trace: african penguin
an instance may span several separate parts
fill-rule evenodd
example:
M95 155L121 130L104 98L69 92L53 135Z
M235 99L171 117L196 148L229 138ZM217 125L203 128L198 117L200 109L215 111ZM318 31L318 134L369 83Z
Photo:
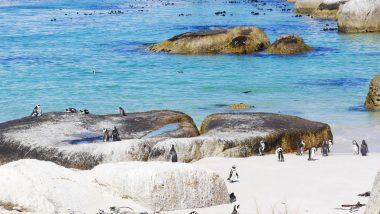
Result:
M238 214L241 212L239 211L240 205L234 205L234 206L233 210L231 214Z
M126 116L125 110L121 107L117 108L119 109L119 115L122 116Z
M227 179L228 180L232 183L237 182L238 182L239 178L239 176L237 172L236 167L237 166L233 165L230 171L229 176Z
M174 146L172 143L171 148L169 152L169 161L172 162L177 162L177 154L175 150Z
M280 147L276 149L275 153L277 154L278 160L278 161L283 162L284 162L284 160L283 149Z
M78 113L77 109L73 108L69 108L65 110L67 111L65 112L70 113Z

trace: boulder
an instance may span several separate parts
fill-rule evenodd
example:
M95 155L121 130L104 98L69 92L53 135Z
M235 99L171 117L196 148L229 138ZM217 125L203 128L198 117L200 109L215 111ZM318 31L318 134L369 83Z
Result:
M285 55L296 54L300 54L314 50L309 46L308 46L300 36L296 35L283 35L276 39L276 41L265 51L272 54L280 54Z
M341 32L351 33L368 32L380 32L380 0L351 0L340 7L337 15L338 23L338 30Z
M342 5L349 1L350 0L323 0L321 4L314 10L312 14L314 17L330 19L337 19L337 13L341 5Z
M319 6L323 1L324 0L296 0L294 8L294 12L301 14L312 14Z
M129 206L136 211L144 211L148 210L129 199L124 199L114 195L103 186L89 181L87 175L83 172L65 168L50 162L26 159L13 162L0 166L0 184L1 188L0 195L0 204L7 205L2 207L9 210L17 207L24 212L33 213L97 213L99 208L108 211L110 206Z
M370 197L368 202L366 206L365 214L379 214L380 212L380 170L379 170L375 178L375 180L373 186L373 187L370 193Z
M228 203L229 200L227 188L222 178L216 173L201 169L194 165L179 163L155 162L122 162L96 166L90 173L90 177L92 181L106 187L112 191L114 195L117 195L122 198L127 198L139 203L155 211L199 208L213 206Z
M324 140L334 139L329 125L304 119L298 117L278 114L266 113L221 113L219 114L213 114L209 116L203 121L201 129L201 136L192 138L187 138L167 139L154 145L150 154L149 160L158 160L162 161L167 160L168 152L173 144L175 148L179 162L191 162L206 157L218 156L229 157L246 157L258 154L258 147L261 140L266 141L266 148L265 152L269 152L273 153L277 146L281 146L286 152L295 152L297 147L297 143L303 140L306 145L306 149L313 147L320 147Z
M235 27L235 28L211 30L204 31L183 33L160 43L150 46L149 50L156 52L165 52L179 54L243 54L252 53L266 49L270 44L269 39L264 31L256 27Z
M366 98L365 104L364 104L367 109L370 110L380 110L380 74L379 74L372 79L370 83L369 91Z
M73 113L46 113L39 117L28 117L0 124L0 162L6 163L15 160L26 158L31 158L43 160L49 160L64 166L82 169L89 169L101 163L107 162L131 160L147 160L152 146L159 141L166 138L189 137L199 136L198 130L191 118L184 113L172 111L149 111L151 112L130 113L126 116L114 115L89 115ZM111 142L102 142L102 128L107 128L111 129L117 127L123 141Z

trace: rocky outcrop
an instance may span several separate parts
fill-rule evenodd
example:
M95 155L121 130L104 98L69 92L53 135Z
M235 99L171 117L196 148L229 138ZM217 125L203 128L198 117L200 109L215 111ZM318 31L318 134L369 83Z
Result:
M380 110L380 75L377 75L371 80L368 94L366 98L365 104L364 104L367 109L370 110Z
M215 173L201 169L193 165L181 163L151 162L125 162L100 165L91 170L91 180L111 189L114 194L124 198L128 198L153 210L172 210L198 208L218 205L228 203L229 201L227 188L222 178Z
M93 170L85 171L68 169L50 162L24 159L0 166L0 206L5 205L4 209L12 209L16 206L23 211L31 213L97 213L99 209L108 211L111 206L121 207L129 206L135 213L179 209L191 209L228 203L228 192L225 183L217 174L193 165L180 163L130 162L123 162L96 166Z
M364 32L380 32L380 0L352 0L341 6L337 14L338 22L338 30L341 32L353 33Z
M207 117L204 121L201 128L201 136L192 138L188 138L168 139L158 143L153 147L148 160L166 160L168 155L169 150L172 144L176 149L179 162L189 162L206 157L214 156L237 157L245 157L258 154L258 143L262 140L266 141L266 152L274 152L277 146L281 146L286 152L292 152L296 151L296 144L302 140L306 143L306 148L315 147L320 147L323 140L333 139L330 127L326 124L307 120L298 117L268 113L239 113L237 114L229 113L223 114L214 114Z
M309 46L308 46L300 36L296 35L283 35L278 38L277 38L275 42L271 44L271 46L265 51L272 54L290 55L293 54L300 54L314 50Z
M380 213L380 170L379 170L375 178L375 180L373 186L373 187L370 193L370 197L366 207L365 214L376 214Z
M10 163L0 166L0 184L2 191L0 191L0 201L4 204L10 204L14 207L19 207L24 211L31 213L97 213L99 209L108 210L112 206L123 206L127 205L131 207L136 211L146 211L143 207L129 199L122 199L121 197L115 196L105 188L95 183L89 182L86 175L79 171L76 171L62 167L51 162L32 160L25 159Z
M264 31L256 27L234 27L236 28L201 31L199 32L190 32L181 34L165 41L151 46L149 49L155 52L165 52L179 54L243 54L252 53L266 49L270 44L269 39Z
M296 0L294 8L294 12L301 14L312 14L319 6L323 1L324 0Z
M9 162L15 160L26 158L31 158L52 161L64 166L85 169L91 168L101 163L107 162L131 160L147 160L152 146L159 141L166 138L189 137L199 136L198 130L193 121L189 116L180 112L170 111L149 111L151 112L133 113L127 114L127 116L113 115L90 115L71 113L46 113L39 117L29 117L0 124L0 162ZM118 128L122 141L112 142L102 142L102 128L108 128L112 130L114 126Z
M314 17L330 19L337 19L337 14L340 7L342 5L349 1L350 0L323 0L321 4L314 10L312 14Z

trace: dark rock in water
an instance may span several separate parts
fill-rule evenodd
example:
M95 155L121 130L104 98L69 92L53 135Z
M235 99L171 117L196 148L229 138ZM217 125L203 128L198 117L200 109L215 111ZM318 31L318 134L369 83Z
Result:
M105 162L128 160L147 160L151 147L161 139L198 136L199 132L192 119L184 113L173 111L149 111L151 112L131 113L121 118L118 114L110 115L76 114L68 113L45 113L39 117L28 117L3 123L0 123L0 162L8 162L25 158L30 158L51 161L64 166L85 169L91 168L100 163ZM102 128L107 128L111 130L116 126L122 140L131 139L128 141L122 141L102 143L98 143L102 135ZM158 132L149 138L142 138L168 124L178 124L176 129Z
M149 49L154 52L163 52L181 54L243 54L252 53L263 50L268 47L270 43L268 38L264 31L256 27L236 27L234 28L226 29L210 30L184 33L171 38L161 43L150 46Z
M221 113L210 115L202 122L201 133L200 137L189 138L171 139L160 142L154 145L148 159L154 161L164 161L169 154L171 146L175 145L177 156L179 162L191 162L206 157L218 156L233 157L245 157L257 154L259 143L262 139L267 143L265 152L273 152L279 144L286 152L295 152L297 148L297 143L304 140L306 149L313 147L320 147L323 141L333 139L330 127L326 124L307 120L299 117L268 113Z
M308 46L300 36L296 35L283 35L276 39L276 41L265 51L272 54L280 54L285 55L296 54L300 54L314 50L309 46Z

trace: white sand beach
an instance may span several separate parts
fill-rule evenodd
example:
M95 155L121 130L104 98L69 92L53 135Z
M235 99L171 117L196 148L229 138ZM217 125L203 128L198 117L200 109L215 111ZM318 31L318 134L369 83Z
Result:
M278 162L274 155L257 156L246 158L206 158L194 163L199 166L213 170L226 178L232 165L236 165L240 177L240 181L236 183L232 183L227 182L228 190L235 193L237 200L234 204L240 204L240 214L269 213L289 213L296 214L313 213L317 214L324 213L349 213L349 211L340 209L342 204L354 204L358 202L367 203L368 198L356 196L359 194L371 190L374 179L378 169L380 168L380 154L372 153L365 157L357 155L347 154L332 154L326 158L318 154L315 161L307 161L307 156L297 156L294 154L285 154L285 162ZM231 213L233 209L233 204L224 205L200 209L193 209L200 213L204 214L223 213ZM167 212L169 213L184 214L188 214L191 210ZM361 207L356 213L364 213L365 208Z

